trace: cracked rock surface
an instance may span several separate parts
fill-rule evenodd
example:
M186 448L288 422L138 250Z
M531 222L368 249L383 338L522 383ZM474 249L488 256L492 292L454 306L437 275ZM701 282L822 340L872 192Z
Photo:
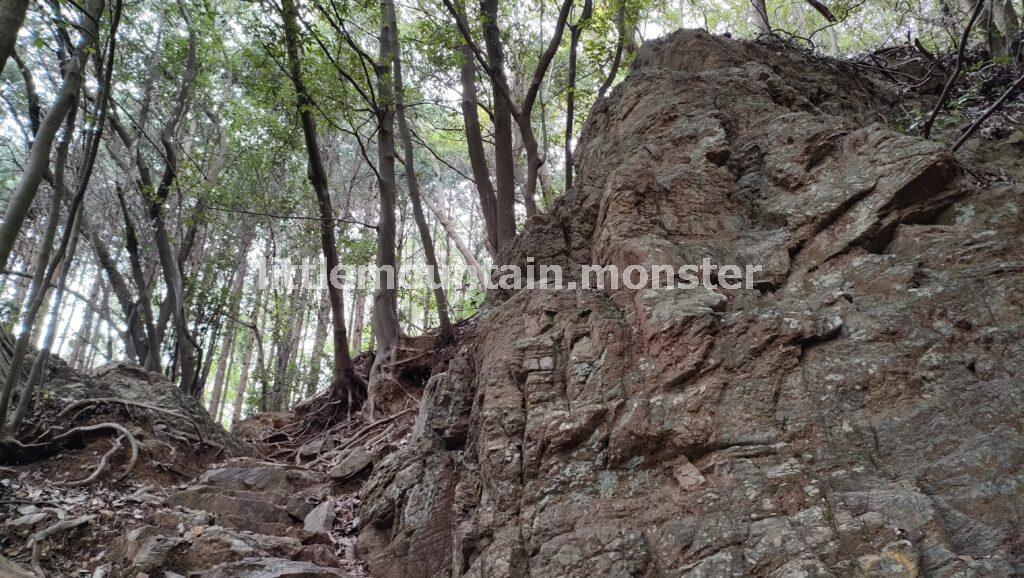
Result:
M964 173L944 147L888 127L896 98L890 86L847 65L788 50L682 31L645 45L628 78L592 111L576 154L578 183L547 212L530 220L505 261L560 265L576 280L582 265L700 264L704 256L719 264L760 265L755 289L529 290L491 297L472 340L426 386L413 443L378 463L362 494L358 550L375 576L1005 576L1024 573L1022 462L1024 255L1019 251L1021 185L981 183Z

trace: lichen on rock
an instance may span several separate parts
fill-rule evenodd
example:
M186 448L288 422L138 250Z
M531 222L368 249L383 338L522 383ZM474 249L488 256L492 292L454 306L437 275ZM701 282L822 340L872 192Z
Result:
M504 259L561 265L574 276L583 265L690 264L711 256L715 262L763 265L756 288L707 294L545 289L491 296L472 339L426 388L413 443L376 464L363 493L359 550L377 576L870 575L1009 575L1024 571L1019 547L1024 437L1020 432L1022 310L1018 219L1001 217L1008 195L1021 195L1020 185L986 185L964 175L944 146L900 133L888 123L895 100L886 80L838 62L775 46L718 38L699 31L682 31L644 45L628 78L593 109L576 154L577 184L547 212L531 219Z

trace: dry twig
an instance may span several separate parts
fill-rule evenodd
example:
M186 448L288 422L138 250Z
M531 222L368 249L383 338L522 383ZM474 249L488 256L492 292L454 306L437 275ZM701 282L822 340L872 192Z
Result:
M31 561L31 566L36 575L41 577L46 575L41 566L41 542L51 535L89 523L96 519L97 515L86 515L69 520L60 521L32 535L27 543L32 548Z

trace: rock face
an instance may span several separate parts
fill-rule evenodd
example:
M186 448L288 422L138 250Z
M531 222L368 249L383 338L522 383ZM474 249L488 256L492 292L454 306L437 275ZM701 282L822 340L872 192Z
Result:
M413 443L376 464L361 506L360 552L377 576L831 576L1003 576L1024 572L1020 514L1024 436L1021 426L1024 312L1019 184L979 184L962 173L945 148L885 126L894 102L892 88L846 64L819 60L792 51L683 31L644 46L628 79L593 110L576 155L578 184L547 213L531 220L506 261L561 265L576 279L582 265L717 264L762 265L754 290L526 290L491 299L472 341L427 385Z

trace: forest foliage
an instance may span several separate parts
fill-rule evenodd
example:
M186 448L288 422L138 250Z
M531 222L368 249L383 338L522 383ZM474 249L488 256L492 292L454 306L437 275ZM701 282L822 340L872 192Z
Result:
M448 340L483 302L479 281L529 216L542 211L573 184L572 153L590 108L626 74L642 43L679 27L700 27L721 35L770 38L825 55L851 57L898 45L923 59L956 52L964 39L983 48L989 63L1012 66L1020 60L1018 12L1010 1L854 0L528 0L524 2L441 0L133 0L0 0L2 91L0 159L0 306L0 318L12 334L11 367L0 386L0 416L7 434L16 434L45 375L42 365L51 350L82 371L122 357L169 376L226 424L258 410L284 410L322 390L351 411L367 404L372 415L374 388L392 379L402 337L436 330ZM333 295L320 286L262 286L257 282L267 261L333 258L343 265L389 264L421 273L420 281L389 291L371 279L352 283ZM360 353L372 350L368 384L355 368ZM440 288L429 288L425 265L438 264Z

